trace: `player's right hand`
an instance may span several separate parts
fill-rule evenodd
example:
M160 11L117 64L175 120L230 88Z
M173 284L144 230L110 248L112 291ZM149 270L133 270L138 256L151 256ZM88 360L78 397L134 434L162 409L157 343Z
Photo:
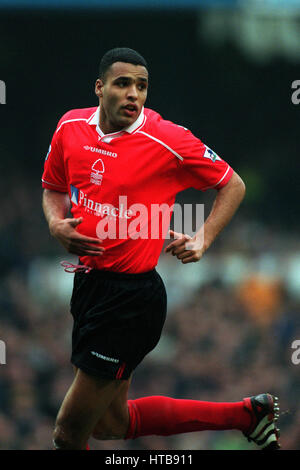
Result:
M72 218L58 219L52 222L49 227L51 235L55 237L64 247L70 254L74 254L78 256L98 256L103 255L105 248L101 247L102 240L96 238L88 237L84 235L79 233L75 228L83 221L83 217L78 218Z

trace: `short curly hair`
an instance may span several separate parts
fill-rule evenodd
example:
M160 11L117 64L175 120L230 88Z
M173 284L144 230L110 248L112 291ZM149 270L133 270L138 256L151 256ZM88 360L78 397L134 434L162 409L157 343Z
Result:
M146 60L136 51L129 48L124 47L120 48L115 48L110 50L105 53L101 60L99 68L99 77L103 80L105 79L105 75L107 71L113 63L118 62L123 62L132 64L137 65L143 65L148 71L148 66Z

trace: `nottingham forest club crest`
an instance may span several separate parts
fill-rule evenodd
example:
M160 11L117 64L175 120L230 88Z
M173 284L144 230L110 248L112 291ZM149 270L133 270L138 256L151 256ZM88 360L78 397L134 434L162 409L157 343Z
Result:
M96 185L100 185L102 184L103 174L105 170L103 161L101 159L97 159L92 166L90 177L90 182Z

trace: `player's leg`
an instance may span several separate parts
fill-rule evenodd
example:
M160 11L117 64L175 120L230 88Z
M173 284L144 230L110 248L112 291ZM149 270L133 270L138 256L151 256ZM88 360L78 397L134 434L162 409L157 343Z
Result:
M119 380L104 379L89 375L79 369L70 388L67 393L62 404L57 417L53 437L53 442L56 449L85 450L87 442L97 423L103 416L111 403L124 386L123 381Z
M141 436L158 435L167 436L182 433L209 430L227 430L234 429L242 431L248 439L253 441L263 449L278 449L279 430L275 427L279 412L278 399L269 394L262 394L257 396L245 399L239 402L227 403L228 402L219 403L193 400L177 399L161 396L152 396L128 401L130 421L126 439L133 439Z
M115 397L100 420L98 422L93 430L92 437L99 440L119 439L123 439L126 437L129 425L128 394L129 389L132 377L127 380L122 381L119 393Z
M127 380L121 380L119 390L102 416L97 423L92 433L92 437L99 440L124 439L127 433L129 424L128 397L128 393L132 378L132 376ZM75 374L76 375L78 368L73 366Z
M127 400L130 381L128 381L110 405L102 419L97 423L92 436L99 440L112 439L133 439L141 436L158 435L167 436L182 433L209 430L227 430L234 429L242 431L248 439L254 441L261 449L279 449L279 433L275 423L277 419L279 410L276 399L269 394L265 394L231 403L226 402L220 403L193 400L177 399L161 396L146 397L134 400Z

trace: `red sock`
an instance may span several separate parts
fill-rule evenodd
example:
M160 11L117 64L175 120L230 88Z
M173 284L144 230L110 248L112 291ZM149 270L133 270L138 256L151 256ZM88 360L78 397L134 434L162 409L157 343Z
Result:
M232 403L222 403L208 402L193 400L177 399L161 396L152 396L133 400L128 400L128 404L130 420L129 428L125 439L132 439L140 436L155 435L169 435L206 430L222 430L237 429L243 431L247 431L251 424L251 414L245 409L243 401Z

